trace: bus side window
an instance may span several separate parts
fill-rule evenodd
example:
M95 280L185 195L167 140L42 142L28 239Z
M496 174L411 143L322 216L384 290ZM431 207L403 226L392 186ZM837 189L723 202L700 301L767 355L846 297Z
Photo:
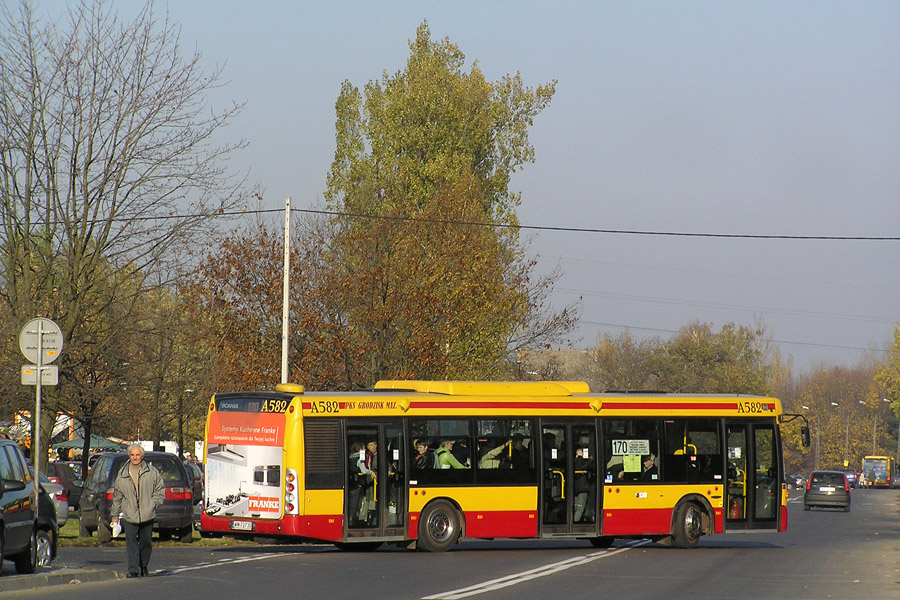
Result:
M481 484L518 483L527 484L536 482L537 473L535 466L534 446L531 421L519 419L493 419L476 421L476 436L473 460L476 473L476 481Z
M665 421L665 441L666 451L665 462L667 466L665 477L668 482L710 483L723 481L721 454L721 439L718 419L673 419Z
M433 419L411 420L410 425L411 438L420 444L424 442L425 453L420 459L418 449L413 453L414 477L419 485L471 484L473 480L469 451L471 447L471 422L467 419ZM416 460L425 461L420 465L416 464ZM430 469L426 462L431 461Z

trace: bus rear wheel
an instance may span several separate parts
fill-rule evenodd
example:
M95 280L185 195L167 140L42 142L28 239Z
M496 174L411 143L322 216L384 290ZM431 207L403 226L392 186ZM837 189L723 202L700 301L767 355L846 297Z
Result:
M673 528L673 543L677 548L691 549L697 546L699 539L702 534L702 515L699 507L694 502L685 502L678 506Z
M449 550L457 541L460 535L460 517L455 508L448 502L444 500L436 500L426 506L420 515L416 549L427 552L443 552Z
M607 548L611 547L615 539L614 537L610 536L591 537L589 540L593 547L598 548Z

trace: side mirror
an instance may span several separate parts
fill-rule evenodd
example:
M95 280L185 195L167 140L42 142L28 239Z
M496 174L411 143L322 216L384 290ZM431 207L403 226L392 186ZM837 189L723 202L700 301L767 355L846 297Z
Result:
M808 426L801 426L800 430L802 441L804 447L810 447L810 432Z
M0 494L4 493L8 491L20 491L25 489L26 485L24 482L15 480L7 479L0 479Z

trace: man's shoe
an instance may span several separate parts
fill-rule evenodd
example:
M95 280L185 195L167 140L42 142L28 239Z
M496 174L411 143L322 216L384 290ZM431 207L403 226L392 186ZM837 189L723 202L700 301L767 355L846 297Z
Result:
M129 572L126 576L128 578L132 578L139 577L139 574L137 573L133 573Z
M144 577L145 576L149 576L148 569L146 568L142 568L140 574L140 576Z

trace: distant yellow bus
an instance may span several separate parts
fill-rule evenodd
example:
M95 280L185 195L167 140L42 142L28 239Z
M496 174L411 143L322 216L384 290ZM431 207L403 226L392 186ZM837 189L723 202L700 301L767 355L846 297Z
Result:
M755 396L609 392L592 394L584 382L381 381L371 390L348 392L308 392L297 384L281 384L272 392L217 393L209 402L205 446L205 504L201 519L202 535L270 536L331 542L344 549L371 550L386 542L429 551L445 551L464 538L588 539L597 547L608 547L615 538L650 538L692 549L703 534L743 531L786 531L788 494L784 481L780 425L785 416L779 399Z
M893 484L892 478L894 474L893 459L888 456L865 456L862 460L862 467L860 477L864 478L865 487L877 487L890 488Z

